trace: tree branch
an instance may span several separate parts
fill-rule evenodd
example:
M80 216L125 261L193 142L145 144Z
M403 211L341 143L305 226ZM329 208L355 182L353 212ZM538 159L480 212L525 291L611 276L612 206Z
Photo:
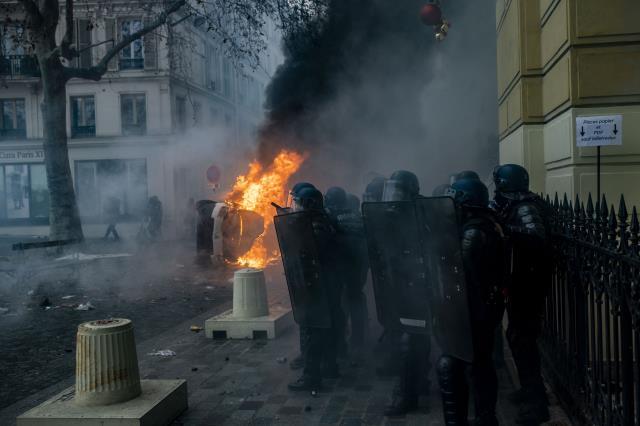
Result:
M74 21L73 0L65 0L65 21L66 27L65 34L60 45L60 53L63 58L70 60L78 56L77 49L72 49L71 46L74 40Z
M32 0L18 0L20 4L22 4L28 16L32 22L32 26L37 27L42 26L43 19L39 9L35 2Z
M70 67L65 69L69 78L81 78L98 81L106 72L109 61L115 57L121 50L134 41L153 31L157 28L166 23L169 16L177 11L186 4L186 0L177 0L161 12L155 20L140 30L124 38L108 51L98 64L89 68L76 68Z

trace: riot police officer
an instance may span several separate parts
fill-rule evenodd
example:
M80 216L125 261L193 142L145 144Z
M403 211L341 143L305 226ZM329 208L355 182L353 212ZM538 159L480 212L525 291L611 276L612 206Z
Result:
M541 326L541 319L546 292L550 281L550 272L548 268L548 220L545 206L541 198L529 191L529 175L524 167L513 164L499 166L494 170L495 196L492 205L509 236L511 255L511 274L509 282L507 308L508 320L507 338L517 369L522 388L510 396L510 400L520 406L517 419L518 424L539 424L549 419L548 402L541 372L540 358L537 342Z
M397 345L400 350L401 363L400 372L400 380L394 391L392 403L385 411L385 415L391 416L402 415L417 409L419 394L430 388L428 379L430 368L431 336L423 334L416 334L412 333L405 335L398 329L384 330L391 335L391 343ZM382 201L411 201L420 197L420 188L418 178L414 173L404 170L400 170L393 173L385 183Z
M377 202L382 201L382 197L386 180L386 178L378 176L373 179L366 187L362 197L362 202Z
M293 196L292 211L296 212L305 211L311 214L314 238L317 245L318 259L322 272L322 280L321 285L325 287L330 312L328 313L330 326L325 328L307 326L301 327L301 334L304 338L304 367L302 377L288 385L289 389L294 391L309 390L317 390L321 385L321 378L335 378L339 376L336 354L335 336L336 332L336 310L340 309L340 287L336 277L334 252L332 248L335 244L335 230L329 218L324 210L322 194L315 188L306 187L300 190Z
M314 185L308 182L297 182L292 188L289 193L289 196L287 202L287 207L283 208L278 208L278 214L283 214L291 212L293 208L293 201L303 189L308 188L315 189ZM308 340L304 334L305 330L301 327L299 337L299 342L300 354L291 361L289 365L292 370L297 370L304 367L304 361L305 345Z
M480 180L480 177L477 172L470 170L464 170L462 171L457 173L450 176L450 185L451 185L457 181L465 179L478 180Z
M504 279L503 264L504 242L501 229L488 206L489 199L487 187L478 179L461 179L453 184L450 193L454 198L458 211L461 234L462 261L465 274L468 296L473 354L471 365L471 374L475 405L476 425L498 425L495 413L498 386L496 373L492 358L495 332L503 314L504 306L502 295L502 288ZM468 425L468 395L469 391L465 372L467 363L449 353L444 352L438 362L437 369L442 397L445 426Z

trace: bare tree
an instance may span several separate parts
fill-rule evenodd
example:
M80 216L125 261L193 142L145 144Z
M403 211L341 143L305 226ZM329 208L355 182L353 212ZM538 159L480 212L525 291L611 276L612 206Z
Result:
M278 0L64 0L0 0L0 12L15 22L23 22L26 29L24 41L35 55L39 66L43 93L44 139L45 160L50 198L50 239L83 239L82 227L74 190L68 152L66 122L67 107L66 96L66 84L70 79L77 78L98 81L108 72L110 63L119 53L133 42L160 31L161 27L171 27L188 18L220 39L227 55L244 63L255 66L265 45L263 29L267 18L281 15L287 7ZM98 40L87 46L79 46L74 35L76 12L94 11L109 8L120 12L133 10L144 13L145 19L140 28L120 37L109 38L108 30L104 40ZM77 60L84 54L96 51L102 54L98 61L88 63ZM61 40L55 36L63 32Z

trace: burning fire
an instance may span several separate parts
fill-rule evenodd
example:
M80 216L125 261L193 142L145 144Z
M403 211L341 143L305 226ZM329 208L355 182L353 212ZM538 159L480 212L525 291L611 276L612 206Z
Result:
M233 188L227 198L227 202L237 208L252 211L264 217L264 231L256 240L248 252L239 258L237 263L244 266L255 268L262 268L278 259L278 249L268 249L265 239L269 236L272 229L271 224L274 213L272 202L282 205L286 204L286 192L289 179L300 167L305 160L305 156L293 151L282 150L268 167L263 167L258 161L254 161L250 164L248 174L237 177Z

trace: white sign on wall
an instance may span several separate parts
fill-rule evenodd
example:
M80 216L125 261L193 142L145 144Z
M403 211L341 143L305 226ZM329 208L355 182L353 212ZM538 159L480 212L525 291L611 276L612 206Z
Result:
M590 116L576 117L576 145L579 147L591 147L615 145L622 145L622 115L611 115L609 116Z

